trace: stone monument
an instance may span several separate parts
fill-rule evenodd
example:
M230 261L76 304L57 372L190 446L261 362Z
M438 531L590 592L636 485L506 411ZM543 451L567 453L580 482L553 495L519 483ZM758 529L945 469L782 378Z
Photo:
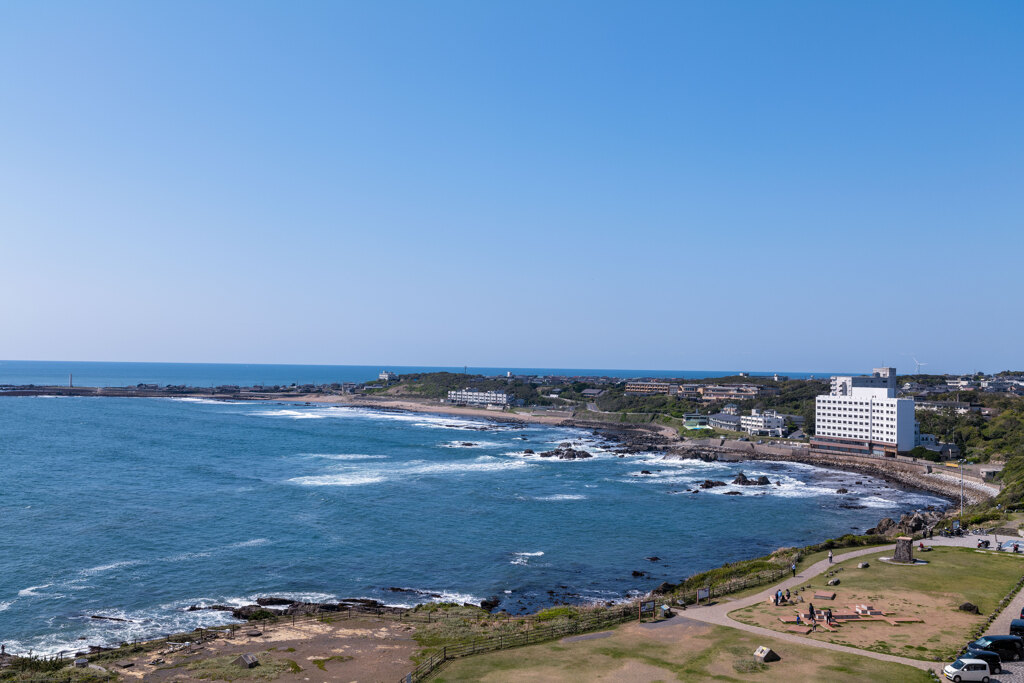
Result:
M896 539L896 546L892 561L897 563L914 564L913 549L913 539L906 536L901 536Z

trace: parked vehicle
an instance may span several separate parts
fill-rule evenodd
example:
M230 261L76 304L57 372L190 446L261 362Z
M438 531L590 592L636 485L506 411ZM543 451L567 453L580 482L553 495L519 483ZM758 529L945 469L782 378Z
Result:
M1010 635L1020 636L1024 637L1024 618L1020 619L1015 619L1011 621L1010 628Z
M963 656L968 658L977 659L984 661L989 665L990 672L993 674L998 674L1002 672L1001 664L1002 660L1000 656L997 652L986 650L979 650L969 649Z
M1024 654L1024 640L1021 636L1011 635L988 635L980 638L968 644L968 650L985 650L995 652L999 655L1002 661L1013 661L1020 660Z
M989 669L987 663L979 659L962 658L944 667L943 672L946 678L957 683L972 681L979 681L982 683L989 683Z

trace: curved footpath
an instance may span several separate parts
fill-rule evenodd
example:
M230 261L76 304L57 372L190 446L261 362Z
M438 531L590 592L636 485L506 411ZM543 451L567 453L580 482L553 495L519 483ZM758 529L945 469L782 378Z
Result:
M762 602L774 591L804 585L809 580L827 571L831 565L826 559L805 568L795 576L773 586L768 586L754 594L743 598L702 607L688 607L685 611L685 618L742 630L764 636L808 646L843 652L906 665L937 672L940 676L944 663L900 657L817 640L793 634L742 623L731 618L728 613ZM1024 603L1024 590L1021 590L992 624L987 633L1008 633L1010 620L1018 618ZM977 535L957 538L934 538L927 541L927 545L944 546L976 547ZM860 549L834 556L834 563L895 548L894 544Z

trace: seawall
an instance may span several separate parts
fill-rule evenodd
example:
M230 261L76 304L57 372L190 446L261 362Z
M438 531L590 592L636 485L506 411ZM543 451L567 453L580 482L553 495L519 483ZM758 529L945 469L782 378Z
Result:
M698 458L708 460L757 460L793 462L873 475L895 482L902 486L926 491L959 502L961 493L960 481L944 474L930 473L926 470L934 463L899 461L887 458L811 454L806 447L792 447L746 442L734 442L717 439L691 441L675 446L665 459ZM963 490L965 504L977 504L988 500L998 495L998 488L971 479L965 479Z

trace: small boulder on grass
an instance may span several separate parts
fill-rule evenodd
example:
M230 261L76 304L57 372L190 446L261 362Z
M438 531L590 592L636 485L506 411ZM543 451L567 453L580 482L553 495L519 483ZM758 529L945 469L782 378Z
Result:
M965 602L958 607L959 610L973 614L979 614L980 612L979 607L969 602Z

